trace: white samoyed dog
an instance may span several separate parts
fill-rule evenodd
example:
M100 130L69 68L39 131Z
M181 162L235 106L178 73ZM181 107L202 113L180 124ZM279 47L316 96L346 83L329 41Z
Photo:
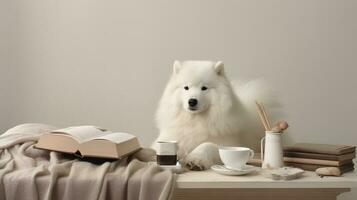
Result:
M252 81L243 85L235 84L231 84L225 75L223 62L201 61L183 61L185 62L174 61L173 73L165 89L159 104L156 118L158 127L160 132L158 137L152 146L157 151L157 141L177 141L179 146L178 155L181 164L192 170L204 170L215 164L221 163L218 151L218 145L231 146L246 146L256 150L260 147L260 139L264 135L264 131L258 119L255 107L255 100L262 102L270 109L275 103L274 98L261 81Z

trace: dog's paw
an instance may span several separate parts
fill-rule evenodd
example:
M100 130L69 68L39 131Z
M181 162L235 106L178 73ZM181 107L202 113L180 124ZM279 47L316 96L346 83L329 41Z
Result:
M209 168L209 166L205 160L195 157L197 158L186 158L181 161L181 165L184 166L184 167L194 171L201 171Z
M209 169L212 165L220 163L220 161L217 144L216 145L212 143L202 143L191 152L183 159L181 161L181 165L191 170L204 170Z
M201 154L190 153L181 161L181 165L191 170L196 171L201 171L209 169L214 163L213 161L205 156L199 155Z

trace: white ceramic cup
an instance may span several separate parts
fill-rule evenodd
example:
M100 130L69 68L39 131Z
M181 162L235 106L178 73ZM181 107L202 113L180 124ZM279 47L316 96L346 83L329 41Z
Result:
M176 165L177 161L177 157L178 145L176 141L160 141L158 142L157 143L158 146L157 151L157 163L160 165Z
M219 147L219 153L220 157L226 168L235 170L239 170L243 169L246 165L246 164L254 155L254 151L248 148L244 147L227 147L221 146L223 147Z
M157 144L158 146L157 151L157 155L176 155L178 150L178 145L176 141L158 141Z

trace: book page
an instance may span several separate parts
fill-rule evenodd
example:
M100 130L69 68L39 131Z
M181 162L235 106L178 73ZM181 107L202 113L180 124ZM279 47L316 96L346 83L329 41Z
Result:
M91 138L94 139L103 139L111 141L118 144L122 142L124 142L132 139L136 137L135 136L127 133L119 132L105 132L105 135L104 135L97 137Z
M71 136L79 142L81 143L82 142L87 141L93 138L102 136L102 135L106 133L106 132L101 130L98 128L94 126L78 126L74 127L70 127L62 129L55 130L50 133L63 134L67 134Z

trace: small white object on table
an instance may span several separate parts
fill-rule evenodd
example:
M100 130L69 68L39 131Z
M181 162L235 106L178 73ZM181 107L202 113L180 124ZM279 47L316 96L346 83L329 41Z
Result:
M269 179L257 172L243 176L226 176L215 173L211 170L205 171L192 171L177 175L176 188L174 192L174 199L183 199L187 200L192 199L203 199L207 200L220 199L230 200L231 199L249 199L253 200L262 199L267 200L272 199L276 200L283 199L287 200L292 199L296 200L300 199L307 200L314 200L325 199L329 200L336 199L336 196L342 193L350 191L350 188L354 188L357 187L357 172L352 172L346 173L339 177L319 177L313 172L306 171L299 179L286 181Z

